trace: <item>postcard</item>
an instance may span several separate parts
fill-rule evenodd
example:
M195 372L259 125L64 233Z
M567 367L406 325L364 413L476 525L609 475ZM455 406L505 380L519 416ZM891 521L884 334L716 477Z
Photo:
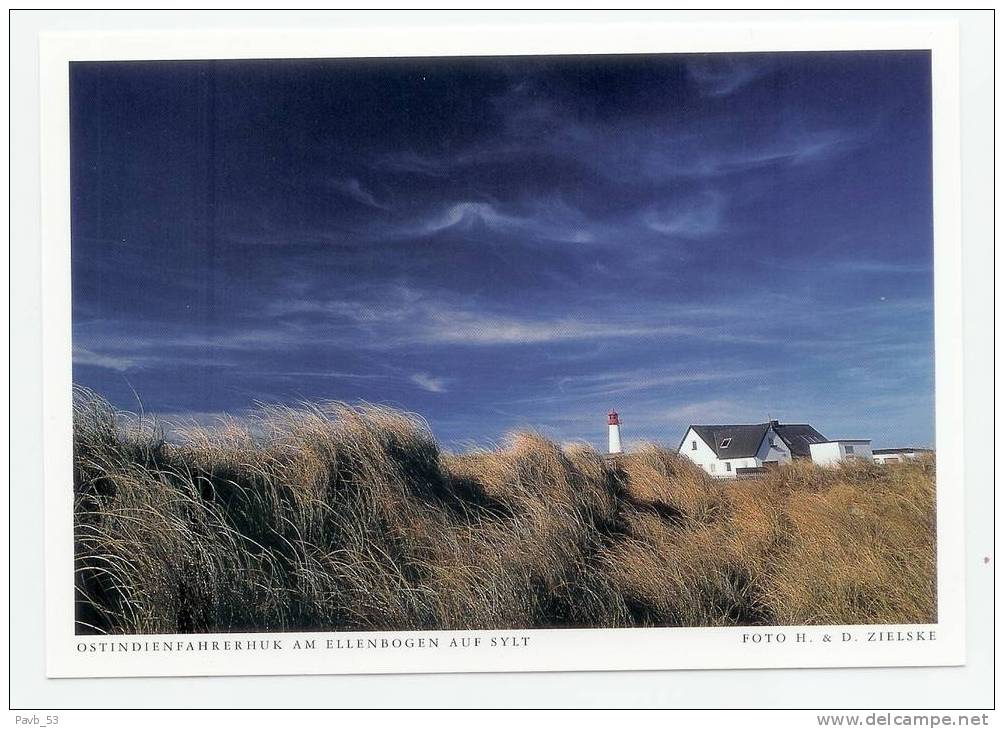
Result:
M47 669L51 677L944 665L964 663L958 81L957 36L953 24L817 23L748 25L682 23L403 29L45 34L41 41L43 202Z

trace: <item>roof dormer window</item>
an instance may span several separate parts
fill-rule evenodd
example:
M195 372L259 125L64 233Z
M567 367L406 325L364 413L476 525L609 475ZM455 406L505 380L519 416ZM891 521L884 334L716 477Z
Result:
M723 448L727 448L731 445L732 439L731 437L730 437L722 439L720 447Z

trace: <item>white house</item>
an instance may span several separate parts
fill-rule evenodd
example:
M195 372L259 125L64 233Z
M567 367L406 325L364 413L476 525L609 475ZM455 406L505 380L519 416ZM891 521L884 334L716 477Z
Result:
M934 450L925 448L888 448L884 449L872 449L872 455L876 463L880 464L901 462L910 459L916 458L922 455L932 454Z
M678 449L679 453L687 457L713 476L721 478L731 478L757 472L761 469L789 462L796 458L811 458L810 446L815 443L824 443L828 440L811 426L806 424L783 424L773 420L766 423L744 425L690 425Z
M810 451L813 462L819 465L835 465L844 460L860 458L872 460L871 441L866 439L842 439L810 444Z

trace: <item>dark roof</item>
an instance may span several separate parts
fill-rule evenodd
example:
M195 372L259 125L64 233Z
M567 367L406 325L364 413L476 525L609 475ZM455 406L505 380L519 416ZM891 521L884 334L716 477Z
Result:
M828 442L826 437L821 434L808 424L774 424L774 430L790 450L793 456L810 457L810 444Z
M769 428L772 427L789 449L793 456L810 457L809 444L827 442L827 439L812 427L806 424L781 424L772 422L758 424L742 425L691 425L688 430L693 429L715 452L718 458L741 458L755 456ZM722 444L726 438L732 438L728 446L723 449Z
M919 447L915 448L907 447L899 447L896 448L872 449L872 453L880 455L885 454L905 453L916 452L921 452L925 453L929 452L933 452L933 449Z
M765 423L753 425L693 425L689 426L715 451L718 458L738 458L754 456L759 448L770 424ZM728 447L722 448L723 440L731 438Z

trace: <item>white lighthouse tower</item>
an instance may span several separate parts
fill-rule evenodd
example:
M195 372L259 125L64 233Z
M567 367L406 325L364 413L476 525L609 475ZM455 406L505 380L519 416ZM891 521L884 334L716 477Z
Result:
M623 452L622 449L620 433L620 422L618 414L615 410L611 410L608 414L608 453L613 454L619 454Z

